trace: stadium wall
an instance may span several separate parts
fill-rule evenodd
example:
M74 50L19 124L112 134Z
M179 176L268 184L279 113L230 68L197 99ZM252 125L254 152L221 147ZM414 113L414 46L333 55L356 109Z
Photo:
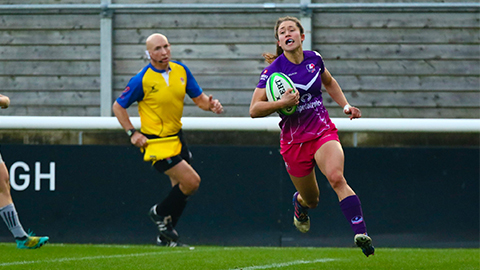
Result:
M141 154L135 147L121 146L13 145L8 143L0 148L11 174L12 194L23 225L42 235L49 235L53 243L123 243L154 244L156 229L147 216L148 209L164 197L170 188L166 177L157 173L148 163L142 162ZM362 200L367 225L377 247L479 247L479 148L474 147L351 148L346 147L345 176ZM194 245L309 246L352 246L352 231L341 212L335 195L324 178L317 172L321 195L319 207L311 211L312 229L307 235L296 232L292 224L292 212L291 199L294 189L285 171L278 147L262 146L211 146L191 145L194 156L193 165L202 177L201 188L191 199L177 228L184 242ZM12 241L11 236L5 226L0 226L0 241Z
M109 105L122 91L130 78L147 63L144 53L144 43L147 36L155 32L162 32L168 36L172 45L172 57L188 65L205 91L220 99L225 107L225 117L247 116L250 99L262 69L266 66L261 54L275 51L273 29L276 18L287 15L303 16L311 18L312 48L323 55L327 67L343 88L349 101L363 110L364 117L409 118L478 118L480 106L480 58L478 8L394 8L384 9L364 8L274 9L243 10L239 9L195 10L157 8L137 9L100 9L100 3L125 4L159 4L152 0L120 0L116 1L84 0L3 0L0 4L0 79L2 93L12 98L11 108L2 111L2 115L33 116L100 116L102 72L101 20L112 20L112 61L105 66L112 68L112 73ZM185 0L181 3L227 4L233 2L240 4L262 4L266 1L256 0L228 1L213 0L207 1ZM67 7L54 9L29 8L32 4L85 5L97 4L97 8L88 9ZM208 112L199 111L187 98L185 116L211 116ZM333 117L341 116L341 110L331 98L325 98L325 104ZM344 3L395 3L416 4L412 1L350 1ZM269 1L279 4L300 4L299 0ZM337 4L335 0L315 1L311 4ZM7 9L4 5L23 5L25 8ZM161 4L177 4L177 0L164 0ZM138 115L134 105L128 112L132 115ZM443 4L435 0L426 0L422 3ZM478 3L478 1L452 1L454 3Z

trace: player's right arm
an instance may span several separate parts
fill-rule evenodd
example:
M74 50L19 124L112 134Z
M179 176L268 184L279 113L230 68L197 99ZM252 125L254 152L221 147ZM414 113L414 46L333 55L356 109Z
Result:
M5 109L9 107L10 103L10 101L9 97L5 96L0 94L0 107L3 109Z
M289 89L283 94L281 99L274 102L269 102L266 95L266 88L259 88L257 87L254 92L252 98L249 111L251 117L253 118L264 117L269 115L275 112L280 109L292 106L298 104L298 98L299 96L298 91L292 93L293 89Z

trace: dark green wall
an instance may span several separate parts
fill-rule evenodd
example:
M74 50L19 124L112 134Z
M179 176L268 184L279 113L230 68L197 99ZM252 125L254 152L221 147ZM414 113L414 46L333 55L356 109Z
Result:
M8 167L23 161L29 168L29 173L18 167L13 176L17 185L25 183L20 176L30 175L31 184L23 191L11 191L24 228L30 228L40 235L47 234L54 243L154 243L156 228L146 215L150 207L161 200L170 189L167 178L153 170L149 164L142 162L141 155L136 148L124 146L80 146L16 145L10 144L1 146L1 153ZM345 176L362 201L367 226L376 246L403 247L479 247L479 148L411 148L346 148ZM191 199L177 227L183 241L190 244L289 246L352 246L353 235L341 212L335 195L324 177L318 174L321 195L319 207L311 211L312 227L309 233L301 234L293 228L291 199L294 189L285 171L282 159L276 147L204 146L192 145L191 149L194 155L193 165L202 177L201 188ZM34 189L36 161L41 163L40 173L50 173L49 162L55 162L55 191L49 191L48 180L41 180L40 191ZM0 226L0 241L12 241L11 236L5 226Z

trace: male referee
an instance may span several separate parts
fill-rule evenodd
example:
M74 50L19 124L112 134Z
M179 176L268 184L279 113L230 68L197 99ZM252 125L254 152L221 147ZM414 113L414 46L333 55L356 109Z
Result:
M164 173L170 178L172 189L165 199L151 208L149 214L153 222L157 225L159 232L157 239L157 245L174 247L178 245L178 233L174 229L186 205L188 197L193 195L199 187L200 177L190 164L191 153L188 149L182 134L182 125L181 120L184 104L184 98L186 93L199 108L219 114L223 112L223 107L218 100L204 94L189 69L182 63L171 60L171 46L167 39L164 35L156 33L149 36L146 41L146 52L151 62L131 79L123 92L113 105L113 111L118 120L129 136L132 144L140 148L147 147L147 139L161 138L179 135L182 145L181 154L157 161L153 165L159 172ZM133 102L138 102L138 110L141 122L141 131L136 130L132 124L127 109Z

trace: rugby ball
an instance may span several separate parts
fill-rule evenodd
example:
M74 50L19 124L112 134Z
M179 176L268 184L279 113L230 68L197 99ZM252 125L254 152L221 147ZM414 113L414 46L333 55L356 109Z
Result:
M280 100L282 96L288 89L292 88L294 93L297 91L292 81L288 76L280 72L276 72L271 74L267 81L266 88L266 92L267 98L269 102ZM296 110L297 106L296 104L295 106L283 108L277 111L280 113L288 116L293 114Z

